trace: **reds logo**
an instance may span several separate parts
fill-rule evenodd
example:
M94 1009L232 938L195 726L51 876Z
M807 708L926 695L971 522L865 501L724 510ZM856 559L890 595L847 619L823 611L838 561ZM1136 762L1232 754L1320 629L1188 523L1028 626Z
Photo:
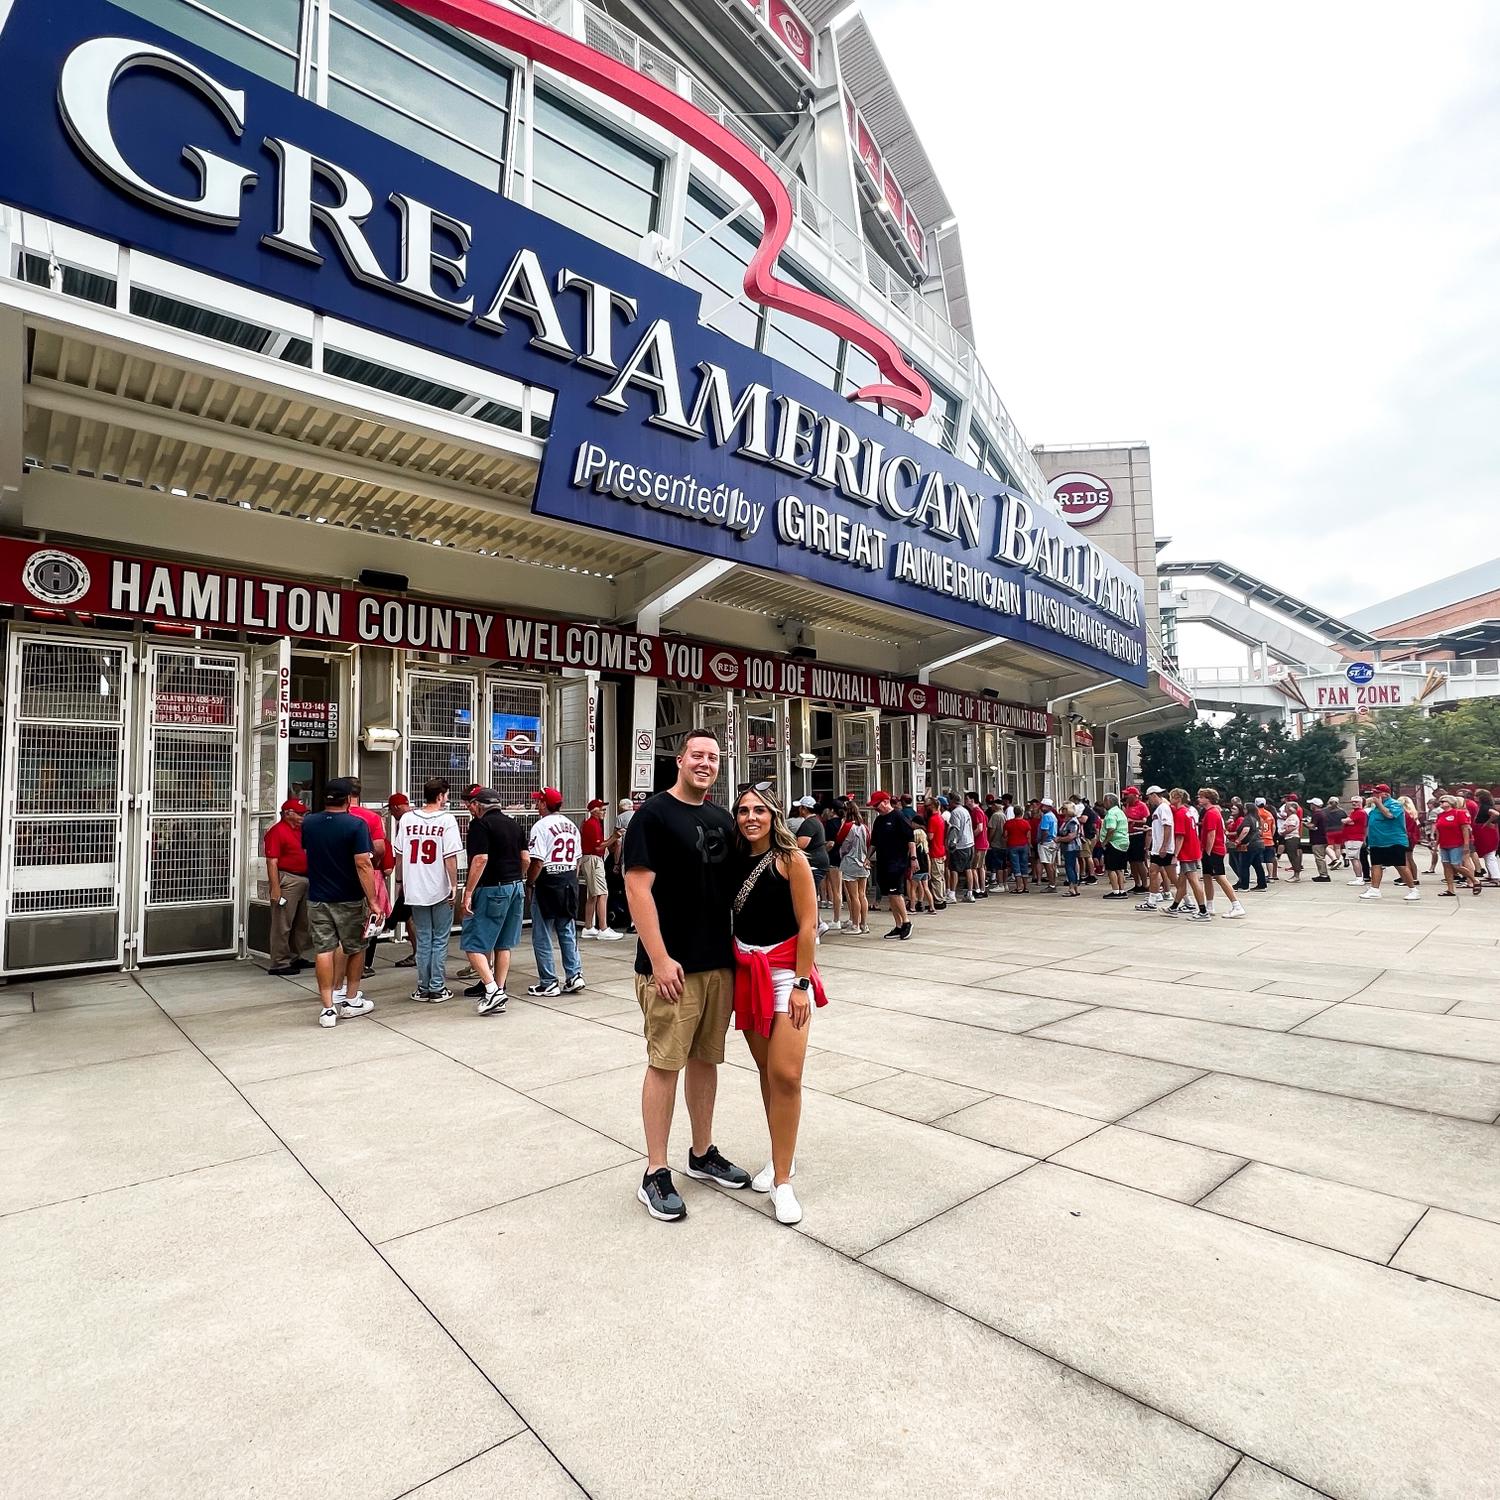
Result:
M908 699L913 708L920 711L926 707L928 702L928 694L922 687L908 689Z
M727 684L734 682L739 676L739 661L731 652L721 651L710 658L708 663L710 671L721 681Z
M1076 527L1089 525L1101 519L1112 508L1113 500L1112 490L1107 482L1094 475L1083 472L1070 472L1058 476L1050 482L1049 493L1056 502L1063 517Z

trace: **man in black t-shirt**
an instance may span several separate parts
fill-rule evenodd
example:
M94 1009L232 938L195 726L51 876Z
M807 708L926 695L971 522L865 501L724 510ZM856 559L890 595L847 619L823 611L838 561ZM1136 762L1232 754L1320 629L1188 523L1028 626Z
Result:
M884 936L889 939L907 940L912 932L904 897L906 884L916 867L915 837L913 824L895 810L890 793L876 790L868 803L878 814L871 830L874 874L880 893L888 896L895 926Z
M637 1195L653 1217L670 1221L685 1218L686 1210L667 1165L667 1149L679 1072L686 1072L684 1091L693 1128L687 1175L735 1189L748 1187L750 1174L726 1160L712 1142L712 1128L718 1065L724 1061L724 1040L733 1006L734 980L731 909L734 892L733 823L728 811L706 799L719 774L720 748L712 733L697 731L688 734L677 757L678 775L673 787L646 800L632 817L623 842L626 896L639 940L635 961L635 990L643 1012L649 1062L641 1100L649 1163Z
M502 1014L509 999L505 988L512 951L519 941L524 911L524 879L529 862L524 831L519 824L502 810L500 795L490 787L472 787L466 799L471 818L466 837L467 860L466 882L461 904L461 946L483 986L475 1008L480 1015Z
M306 815L302 824L302 845L307 861L309 933L315 950L315 968L321 1002L320 1025L331 1028L339 1020L369 1013L375 1006L359 991L364 968L366 910L380 905L380 890L373 864L373 845L367 823L350 812L352 789L348 781L335 777L325 785L323 812ZM344 971L346 986L343 998L334 999L335 968Z

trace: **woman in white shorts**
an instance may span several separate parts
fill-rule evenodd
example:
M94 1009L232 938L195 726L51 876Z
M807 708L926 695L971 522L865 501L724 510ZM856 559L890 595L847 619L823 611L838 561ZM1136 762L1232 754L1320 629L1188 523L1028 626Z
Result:
M850 813L846 831L839 844L840 856L839 868L848 903L849 917L844 926L844 931L868 934L868 881L870 873L868 831L865 825L863 812L856 807Z
M813 1005L827 1002L814 962L818 920L817 893L811 868L770 791L752 787L741 794L734 805L739 882L732 904L736 966L735 1024L744 1034L758 1071L771 1140L771 1159L751 1182L752 1190L770 1193L777 1220L787 1225L799 1222L803 1214L792 1185L801 1108L801 1084Z

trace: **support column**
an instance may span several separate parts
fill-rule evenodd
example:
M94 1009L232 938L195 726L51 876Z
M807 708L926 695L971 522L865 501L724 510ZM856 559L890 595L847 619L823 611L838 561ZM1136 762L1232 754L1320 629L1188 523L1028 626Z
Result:
M630 752L630 793L638 801L651 794L654 778L655 745L657 714L658 681L653 677L636 677L633 682Z

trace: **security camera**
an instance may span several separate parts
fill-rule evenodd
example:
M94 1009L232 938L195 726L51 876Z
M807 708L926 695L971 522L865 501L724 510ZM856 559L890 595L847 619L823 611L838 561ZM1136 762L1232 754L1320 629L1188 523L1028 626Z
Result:
M817 765L817 756L810 752L801 752L795 758L797 766L802 770L809 771Z

